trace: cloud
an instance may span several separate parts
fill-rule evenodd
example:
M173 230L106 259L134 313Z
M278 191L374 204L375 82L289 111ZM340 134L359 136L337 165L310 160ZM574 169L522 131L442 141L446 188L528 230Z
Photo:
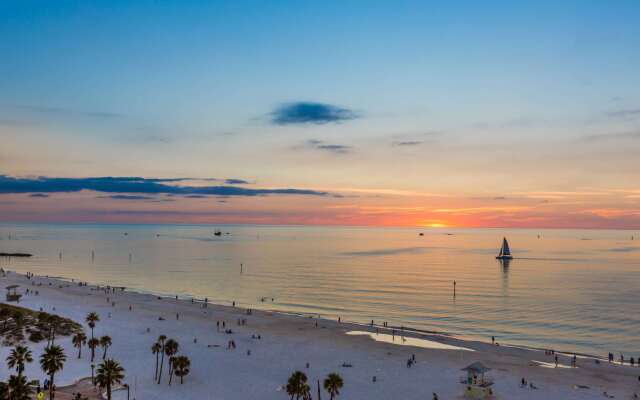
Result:
M13 105L14 108L37 114L46 114L50 115L86 117L105 120L110 119L119 119L126 117L122 114L105 111L92 111L78 110L59 107L42 106L34 105Z
M640 131L630 131L632 132L627 132L608 134L598 134L590 135L583 137L583 141L592 141L611 140L634 139L640 139Z
M155 200L153 197L137 195L112 195L108 196L100 196L100 198L106 198L118 200Z
M393 141L392 144L392 146L415 146L420 145L424 142L422 141Z
M29 197L34 198L46 198L50 196L48 194L40 193L33 193L29 195Z
M352 110L333 105L320 103L308 102L292 102L280 106L271 113L271 122L277 125L308 124L318 124L337 123L355 119L359 117L357 113Z
M230 178L225 180L225 183L228 184L232 185L237 184L249 184L249 182L245 180L239 179Z
M312 190L289 188L255 189L232 186L189 186L173 185L172 183L192 180L188 178L152 178L130 177L105 177L71 178L43 177L21 178L4 175L0 175L0 194L19 193L45 193L78 192L84 190L106 193L129 194L143 195L148 194L189 195L247 196L285 195L330 196L328 192Z
M612 118L632 118L637 116L640 117L640 109L623 109L625 110L620 110L608 112L607 115Z
M305 147L317 150L329 152L337 154L344 154L348 153L352 150L351 146L336 144L328 144L323 141L315 139L307 140Z
M141 136L126 136L126 140L132 143L139 144L169 144L175 141L173 138L156 134L146 134Z

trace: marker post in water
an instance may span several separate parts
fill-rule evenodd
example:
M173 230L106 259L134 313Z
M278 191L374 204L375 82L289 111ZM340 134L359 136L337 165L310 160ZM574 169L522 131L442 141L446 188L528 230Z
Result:
M453 284L453 296L455 299L456 295L456 282L454 279Z

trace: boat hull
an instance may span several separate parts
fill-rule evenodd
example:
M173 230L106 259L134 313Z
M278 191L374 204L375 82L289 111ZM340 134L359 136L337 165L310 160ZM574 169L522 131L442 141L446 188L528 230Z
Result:
M508 259L510 259L508 260L513 259L513 257L509 255L510 256L496 256L496 259L500 259L504 260Z

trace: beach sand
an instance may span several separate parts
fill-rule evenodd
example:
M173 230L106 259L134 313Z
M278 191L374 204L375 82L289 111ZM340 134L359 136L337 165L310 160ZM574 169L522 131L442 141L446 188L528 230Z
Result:
M257 310L248 316L244 308L209 304L205 309L201 303L126 291L107 294L93 286L82 286L63 280L35 277L30 281L25 276L11 272L0 281L4 285L19 284L21 294L27 288L38 290L40 295L29 294L21 299L20 306L68 317L86 326L84 316L94 310L101 318L95 329L95 336L110 335L114 341L107 354L119 361L126 370L126 382L131 386L131 397L140 400L163 399L289 399L283 387L294 370L301 370L307 375L316 399L316 382L331 372L338 372L345 381L339 399L431 399L433 391L442 399L461 399L464 387L459 381L464 374L460 369L478 360L493 369L495 399L604 399L604 391L620 399L631 399L634 392L640 393L640 367L611 365L606 362L596 364L592 358L578 358L578 368L547 368L554 359L542 351L459 339L437 334L408 334L412 339L402 340L399 330L394 337L381 336L374 341L376 329L360 325ZM182 384L175 377L171 386L167 386L166 363L162 385L154 382L155 357L150 351L151 346L161 334L179 341L181 353L191 358L191 371ZM65 349L68 359L63 371L55 379L60 387L91 375L89 350L85 347L79 360L69 337L56 339ZM27 365L25 373L29 378L45 379L37 362L45 344L28 343L34 354L34 362ZM216 331L216 321L224 321L233 334ZM520 380L524 377L539 389L520 388ZM0 379L6 380L10 372L2 362ZM408 369L405 361L414 354L418 363ZM114 391L114 399L126 399L126 391ZM0 347L0 356L4 361L11 348ZM569 356L560 356L560 364L571 365ZM227 349L228 340L235 340L236 350ZM101 361L102 349L97 349L97 362ZM238 326L237 319L246 319L246 325ZM354 331L369 332L374 334L346 334ZM447 349L438 348L437 343L447 345ZM380 329L380 333L391 334L390 330ZM323 399L329 399L328 394L323 391ZM261 339L253 339L251 335L260 335ZM435 348L416 347L423 344ZM579 390L576 385L589 386ZM343 362L353 367L342 367Z

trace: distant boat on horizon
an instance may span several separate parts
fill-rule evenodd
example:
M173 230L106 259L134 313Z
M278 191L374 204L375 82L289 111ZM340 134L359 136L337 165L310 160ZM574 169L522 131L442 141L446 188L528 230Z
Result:
M508 242L506 238L503 238L502 246L500 249L499 253L496 257L496 259L507 260L509 260L513 258L511 254Z

